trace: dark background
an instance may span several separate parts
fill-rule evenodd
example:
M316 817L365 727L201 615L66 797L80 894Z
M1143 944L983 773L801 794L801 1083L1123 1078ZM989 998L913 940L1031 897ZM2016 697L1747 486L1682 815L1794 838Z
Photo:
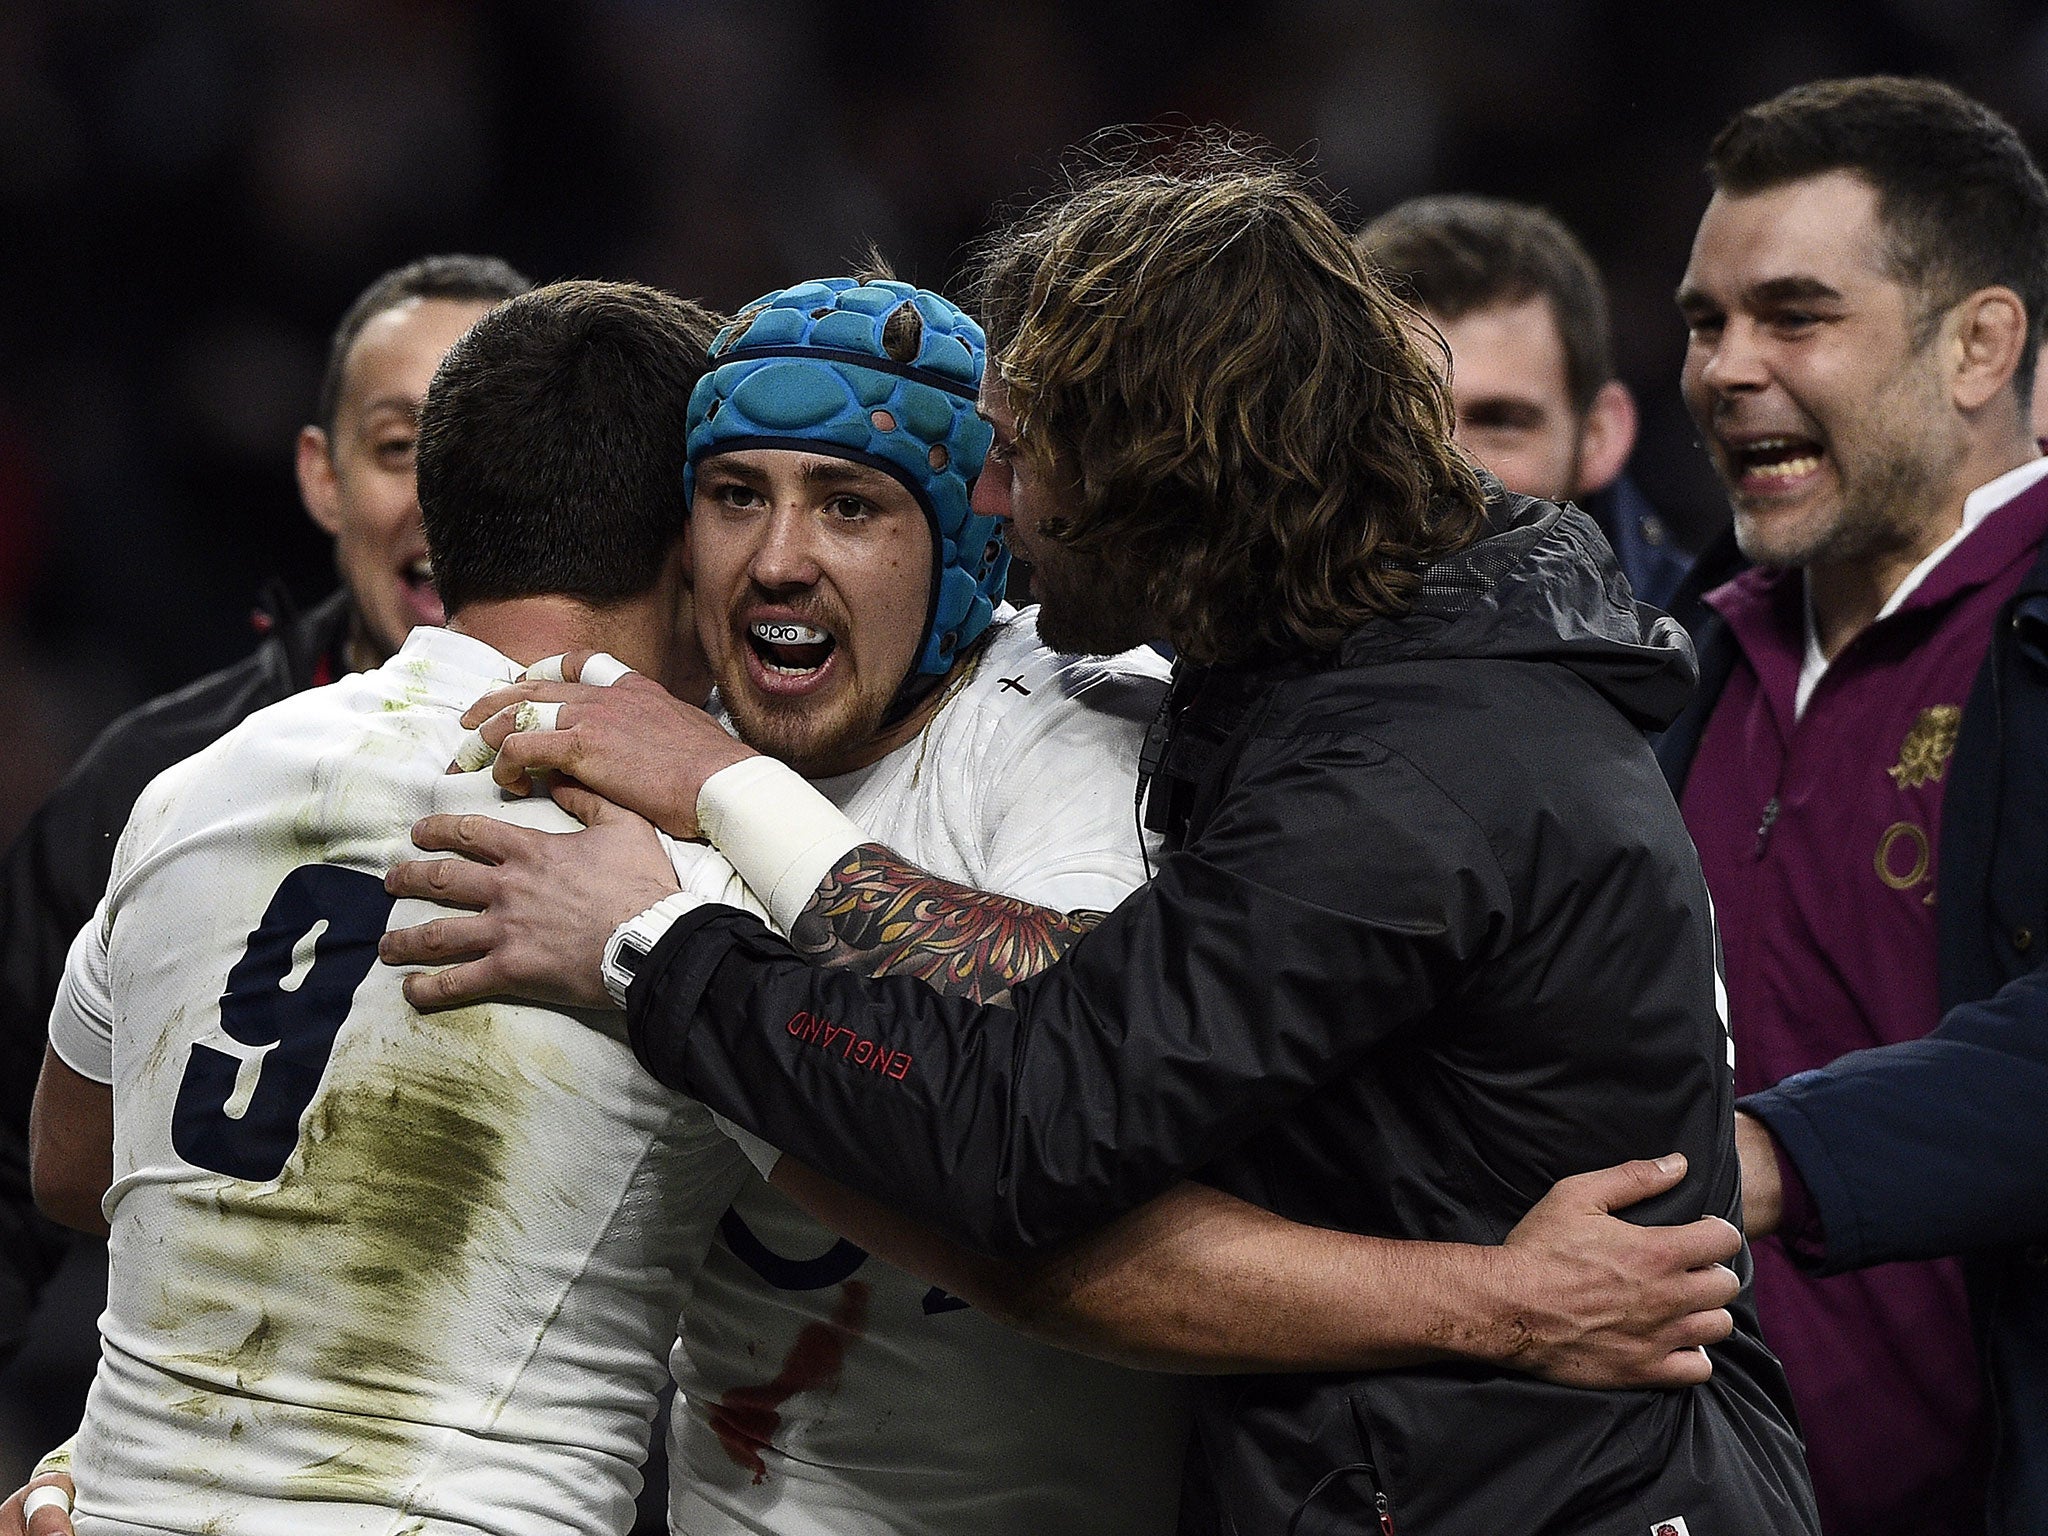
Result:
M872 240L906 277L941 286L995 204L1042 182L1061 147L1117 121L1221 121L1313 158L1356 222L1418 191L1476 190L1544 202L1579 230L1613 282L1620 369L1646 407L1636 473L1682 539L1697 544L1726 513L1675 394L1684 336L1670 301L1707 188L1699 168L1711 133L1733 110L1809 78L1879 71L1935 74L1979 95L2048 148L2048 8L2006 0L1670 5L1648 0L1062 0L841 7L773 0L0 0L0 696L10 793L0 799L0 839L11 834L100 725L128 705L242 655L255 593L274 574L310 603L332 584L326 543L300 512L290 471L294 431L309 414L329 329L354 294L381 270L432 250L494 251L541 279L577 275L650 280L726 309L801 277L846 271ZM0 1450L41 1449L45 1424L69 1427L91 1344L89 1284L55 1297L70 1312L0 1380Z
M1881 70L1938 74L1979 95L2048 144L2048 9L2007 0L1872 0L1863 4L1662 4L1633 0L1069 0L834 7L786 0L10 0L0 8L0 655L13 792L0 807L4 838L93 732L118 709L242 654L254 595L271 574L310 602L332 581L325 543L299 511L290 474L293 432L309 413L327 331L354 293L381 269L434 249L491 250L543 279L577 274L650 280L725 308L800 277L845 270L872 239L907 277L942 285L996 203L1042 181L1059 149L1105 124L1172 117L1228 123L1309 155L1358 219L1421 190L1479 190L1545 202L1579 230L1614 282L1620 367L1647 407L1637 473L1683 539L1696 543L1723 513L1675 394L1683 337L1670 301L1706 191L1699 167L1710 133L1732 110L1804 79Z

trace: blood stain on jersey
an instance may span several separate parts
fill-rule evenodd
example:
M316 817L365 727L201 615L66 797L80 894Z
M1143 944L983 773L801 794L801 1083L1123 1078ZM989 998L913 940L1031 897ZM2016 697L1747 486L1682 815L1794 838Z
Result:
M758 1484L766 1480L767 1470L761 1451L770 1445L781 1422L780 1407L799 1391L835 1391L840 1381L847 1349L866 1332L870 1293L867 1283L850 1279L841 1285L841 1298L829 1321L807 1323L789 1349L777 1375L765 1384L732 1388L707 1415L728 1457Z

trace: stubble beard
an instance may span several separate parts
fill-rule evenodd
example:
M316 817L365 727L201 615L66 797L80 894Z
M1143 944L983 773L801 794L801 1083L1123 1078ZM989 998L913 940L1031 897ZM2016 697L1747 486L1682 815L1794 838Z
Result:
M1773 527L1775 519L1746 512L1737 504L1734 515L1737 544L1745 558L1761 566L1776 569L1853 566L1914 548L1923 538L1930 521L1943 507L1949 467L1903 442L1895 442L1888 453L1858 473L1853 485L1843 479L1839 505L1823 526L1810 529ZM1837 476L1843 473L1836 459Z
M1077 557L1063 549L1032 569L1032 591L1040 606L1037 625L1040 642L1059 654L1098 656L1118 654L1161 637L1149 618L1150 606L1142 584L1132 576L1118 572L1107 562L1085 556Z
M1931 369L1924 345L1913 353L1890 387L1863 411L1867 447L1859 466L1845 462L1831 433L1823 443L1834 469L1840 499L1831 518L1819 527L1771 527L1776 520L1748 514L1735 502L1735 532L1740 552L1754 563L1772 568L1848 567L1872 562L1918 547L1946 507L1951 483L1966 449L1934 432L1948 406L1938 374Z
M722 692L722 699L739 739L753 749L783 762L810 780L838 775L879 733L883 710L857 707L834 720L831 705L764 705L750 698L735 698Z

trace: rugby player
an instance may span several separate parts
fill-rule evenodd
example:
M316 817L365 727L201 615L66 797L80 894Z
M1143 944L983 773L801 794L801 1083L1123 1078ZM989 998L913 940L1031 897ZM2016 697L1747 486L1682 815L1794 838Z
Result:
M466 704L546 655L597 645L656 676L673 677L685 583L682 555L684 416L713 325L702 309L648 289L562 283L496 308L453 348L420 413L419 501L450 627L418 627L384 665L266 708L147 788L123 836L101 912L75 942L51 1027L53 1060L39 1088L33 1179L48 1210L106 1211L112 1264L101 1364L73 1453L86 1532L620 1532L629 1524L665 1349L688 1278L745 1163L704 1111L644 1091L624 1043L549 1010L500 1003L470 1011L455 1039L423 1032L374 948L395 908L380 879L422 809L460 806L546 828L574 823L547 800L506 804L487 780L445 775Z
M1008 465L977 480L972 507L945 471L987 442L960 368L963 322L898 285L834 281L768 295L722 335L694 406L692 550L701 636L743 756L768 784L795 768L867 833L859 858L757 873L755 889L808 953L986 999L1042 969L1143 878L1129 791L1160 674L1147 652L1087 664L1039 649L1031 615L995 616ZM869 1259L759 1186L736 1205L684 1323L674 1516L684 1530L1131 1531L1170 1527L1179 1439L1160 1387L1053 1356ZM1186 1184L1105 1240L1143 1263L1108 1280L1076 1260L1045 1296L968 1266L957 1287L1001 1315L1127 1361L1220 1369L1387 1363L1442 1349L1501 1350L1495 1301L1431 1264L1478 1258L1299 1229L1213 1190ZM582 775L581 746L625 750L653 777L682 711L652 686L629 679L601 695L557 683L482 701L470 715L496 744L537 700L559 710L543 745L555 767ZM392 888L470 906L496 902L513 879L550 926L585 928L590 890L550 874L551 843L467 817L421 836L486 860L400 868ZM456 959L502 941L493 919L456 919L391 935L385 957L407 962ZM787 1160L773 1164L775 1182L858 1236L863 1218L823 1177ZM411 980L411 996L430 1004L444 988L495 989L488 959ZM820 1025L817 1042L884 1080L910 1063ZM603 997L593 956L551 983L585 1003ZM538 733L524 731L497 765L500 783L520 786ZM1679 1380L1705 1363L1667 1337L1653 1379ZM972 914L925 922L926 899L972 887ZM1575 1283L1551 1271L1516 1302L1555 1307ZM1569 1374L1576 1368L1538 1347L1522 1363ZM1429 1317L1404 1336L1387 1318ZM1639 1232L1603 1219L1602 1237ZM793 816L816 796L787 794ZM905 682L924 699L904 710Z

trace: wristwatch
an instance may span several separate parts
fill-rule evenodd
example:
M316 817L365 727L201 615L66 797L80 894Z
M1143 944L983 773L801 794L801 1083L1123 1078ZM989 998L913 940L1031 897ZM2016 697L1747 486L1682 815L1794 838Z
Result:
M687 892L679 891L663 899L616 928L603 949L600 970L607 992L621 1009L626 1007L628 990L658 943L677 919L703 904L702 899Z

